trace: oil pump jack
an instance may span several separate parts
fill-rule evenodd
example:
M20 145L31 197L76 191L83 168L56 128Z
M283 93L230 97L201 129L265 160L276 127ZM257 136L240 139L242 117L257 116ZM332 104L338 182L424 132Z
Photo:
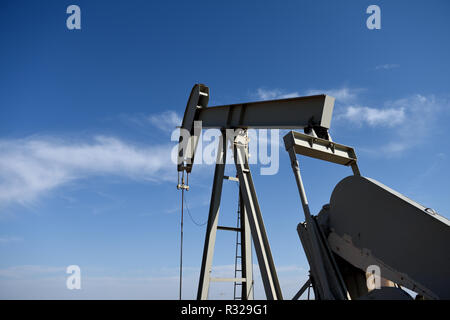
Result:
M283 139L290 158L306 221L298 224L297 230L310 267L310 277L293 298L298 299L307 288L312 287L316 299L344 300L349 299L405 299L412 298L401 287L412 290L425 299L450 299L450 251L447 247L450 243L450 221L433 210L419 204L373 179L361 176L358 166L356 154L353 148L332 141L329 131L335 99L328 95L319 95L208 107L210 92L208 87L202 84L195 84L191 92L181 125L177 168L179 173L191 173L201 128L216 128L222 130L218 149L197 295L197 299L207 299L210 282L219 281L240 282L242 290L241 299L253 299L253 283L251 242L253 242L266 297L271 300L283 299L249 164L247 128L280 129L303 129L305 133L290 131ZM315 217L310 212L297 155L301 155L350 167L354 173L339 182L332 193L330 200ZM212 278L211 274L216 234L218 230L241 232L241 278ZM238 181L241 210L240 226L235 228L218 225L219 212L223 181L228 179ZM226 154L229 143L232 146L237 178L224 176ZM384 279L391 285L369 290L366 274L368 270L376 272L371 279ZM188 189L183 180L179 189Z

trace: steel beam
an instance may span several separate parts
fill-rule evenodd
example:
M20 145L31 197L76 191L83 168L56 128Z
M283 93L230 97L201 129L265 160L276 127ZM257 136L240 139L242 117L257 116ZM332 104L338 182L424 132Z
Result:
M283 137L285 146L288 151L292 148L296 154L302 155L322 160L348 166L356 165L357 159L354 149L350 147L327 140L316 137L298 132L291 131Z
M180 134L178 158L178 171L184 171L191 172L195 153L197 147L200 131L196 132L194 123L198 122L203 128L233 129L240 128L289 129L316 128L327 131L330 127L335 98L327 95L320 95L254 102L208 107L209 97L209 88L202 84L195 84L192 90L184 114Z
M240 228L234 227L222 226L218 226L217 229L220 230L231 231L236 232L240 232L241 230Z
M292 300L298 300L301 296L311 285L311 279L309 278L304 284L301 288L295 295Z
M210 281L213 282L240 282L245 283L246 281L246 279L244 278L210 278Z
M241 300L253 300L254 296L253 268L252 261L252 242L251 233L248 215L246 211L242 196L241 191L239 193L240 201L239 201L241 216L240 222L241 234L241 264L242 276L247 280L244 282L242 282Z
M199 109L196 119L202 121L203 128L272 128L285 129L304 128L313 125L329 129L334 105L334 98L327 95L315 95L313 96L300 97L285 99L271 100L228 105L216 106Z
M198 116L200 109L207 107L209 99L209 88L202 84L196 84L192 89L187 104L180 129L180 135L178 149L177 171L181 171L185 170L189 173L191 171L194 159L195 152L198 144L199 134L201 130L195 130L196 129L195 121Z
M212 264L215 244L221 198L224 175L227 145L227 141L225 137L225 132L223 131L219 142L216 165L215 169L211 199L206 232L204 248L197 296L197 299L202 300L207 299L212 268Z

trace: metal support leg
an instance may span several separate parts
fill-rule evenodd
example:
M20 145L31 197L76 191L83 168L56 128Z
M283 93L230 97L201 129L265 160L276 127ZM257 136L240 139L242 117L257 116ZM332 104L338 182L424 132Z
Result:
M234 149L234 158L243 200L245 207L245 215L248 219L251 232L265 291L267 299L272 300L282 299L282 295L277 276L266 233L255 190L248 163L248 157L247 148L248 142L246 133L243 132L235 138Z
M251 236L250 232L251 232L248 218L243 201L241 191L239 192L240 202L239 200L240 205L241 219L240 218L241 238L241 264L242 276L247 280L242 283L242 291L241 296L242 300L253 300L254 296L253 268L252 263L252 250Z
M296 294L293 298L292 300L298 300L301 296L311 285L311 279L308 279L298 292Z
M354 175L359 176L361 175L359 169L359 168L356 162L354 162L351 166L352 170Z
M219 212L222 190L226 158L227 140L223 131L221 137L219 144L215 170L213 184L207 227L206 232L204 248L197 296L198 300L207 300L210 280L210 276L212 269L212 265L216 236L219 214Z

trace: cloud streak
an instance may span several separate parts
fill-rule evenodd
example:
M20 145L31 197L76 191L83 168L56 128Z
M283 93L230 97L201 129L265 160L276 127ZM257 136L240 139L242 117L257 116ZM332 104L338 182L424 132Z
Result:
M12 236L0 236L0 244L7 244L11 243L22 242L24 238Z
M182 118L175 112L170 110L159 114L150 115L147 119L149 123L158 128L161 130L170 132L174 130L177 126L181 126L182 120Z
M375 70L389 70L393 69L398 68L401 66L397 64L383 64L381 65L377 65L375 68Z
M25 139L0 140L0 205L15 203L26 205L32 203L39 197L59 187L78 179L86 178L91 176L112 175L142 181L162 181L171 179L169 172L174 169L170 159L171 145L149 146L142 146L128 143L114 137L96 136L89 142L71 141L49 137L33 137Z
M313 95L326 94L331 96L335 98L337 104L340 103L351 103L355 101L358 97L358 94L364 89L359 89L344 87L340 88L330 89L311 89L305 92L305 95L310 96L308 95Z
M174 299L178 298L179 272L178 268L170 268L155 270L149 274L124 274L120 271L118 276L114 270L102 270L108 275L103 275L89 267L81 267L82 276L81 281L82 290L66 290L65 283L68 275L65 273L66 267L31 265L25 266L14 266L0 269L0 299ZM285 297L292 297L308 278L308 270L298 265L286 265L277 268L280 283ZM199 268L186 266L184 270L183 283L183 299L194 299L198 284ZM232 299L233 292L231 284L214 283L210 288L209 299ZM255 299L265 299L262 281L258 266L254 263L253 268ZM214 265L214 276L232 277L234 272L234 265Z
M408 97L386 102L385 106L389 108L393 108L398 110L402 109L405 113L405 118L399 126L394 127L394 132L395 140L381 147L385 151L395 154L399 154L418 145L423 143L429 138L438 122L439 118L447 114L450 108L450 102L446 99L438 98L434 95L426 95L416 94Z
M256 97L257 97L261 100L283 99L300 96L299 92L296 92L298 91L288 93L282 90L278 89L268 89L258 88L256 93Z
M362 106L348 106L343 114L338 115L337 119L340 120L344 119L362 126L363 124L367 124L372 127L379 126L386 126L391 127L400 124L404 122L406 117L405 114L405 107L393 108L379 109Z
M325 89L310 89L303 92L298 91L288 92L282 89L270 89L258 88L256 92L253 96L255 96L261 100L265 100L280 99L296 97L301 96L309 96L313 95L326 94L332 96L336 99L336 103L350 103L356 101L360 92L364 90L364 89L344 87L339 88Z
M363 147L359 149L369 153L378 154L382 151L392 156L397 156L421 144L429 138L433 129L432 124L436 124L442 116L447 115L450 108L450 103L447 97L437 97L433 95L413 94L403 98L382 102L380 107L375 107L364 105L361 95L366 89L360 88L341 87L328 89L311 89L300 93L296 92L288 93L281 89L258 89L255 95L263 100L284 98L293 96L327 94L336 98L336 102L334 114L334 120L337 125L354 124L358 128L381 128L389 130L389 137L387 143L367 149ZM377 70L387 70L400 67L396 64L384 64L376 67Z
M390 129L388 142L380 146L368 149L360 148L360 150L364 150L369 153L378 154L387 154L391 156L398 156L411 149L423 143L429 138L436 126L440 117L447 115L450 108L449 99L439 98L434 95L427 95L415 94L404 98L388 101L383 104L383 108L373 108L365 106L346 106L336 117L337 122L341 124L350 122L355 124L360 128L364 126L368 126L374 128L386 128Z

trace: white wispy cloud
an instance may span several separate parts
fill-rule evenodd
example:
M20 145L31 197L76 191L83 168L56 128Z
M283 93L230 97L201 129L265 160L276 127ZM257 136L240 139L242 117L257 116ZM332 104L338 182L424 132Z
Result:
M406 151L423 143L431 135L433 128L433 124L440 118L439 114L448 114L450 107L449 99L445 97L437 97L433 95L414 94L403 98L393 100L389 100L381 104L383 106L377 108L370 106L364 105L361 94L367 90L363 88L353 88L344 86L340 88L322 89L311 89L296 95L306 95L327 94L336 98L336 105L334 113L334 120L338 123L351 123L355 124L360 128L364 126L368 126L373 128L382 127L391 130L392 140L378 147L371 148L369 152L376 154L380 154L380 150L385 151L394 156L403 154ZM261 91L260 92L261 97L272 98L277 98L284 92L278 89ZM396 64L379 65L377 69L390 69L400 67Z
M166 111L159 114L154 114L147 117L147 119L149 123L158 128L164 131L168 131L169 132L173 131L176 127L181 125L182 119L176 112L169 110L170 111Z
M262 100L282 99L295 97L300 96L299 92L285 92L284 90L276 89L270 89L258 88L256 93L255 96Z
M342 88L322 89L310 89L302 92L298 91L287 92L286 90L280 89L274 89L258 88L255 94L252 95L262 100L280 99L296 97L301 96L308 96L313 95L326 94L332 96L336 99L336 103L350 103L356 101L360 92L365 90L360 88L340 87Z
M389 101L383 103L383 108L378 109L366 107L358 107L348 106L344 111L335 118L339 121L350 121L354 123L364 124L365 123L373 127L389 127L391 131L390 135L392 139L386 143L377 147L367 149L359 148L369 153L396 156L402 155L406 151L411 149L425 142L436 128L436 124L441 116L449 115L450 107L450 103L448 99L442 98L438 98L434 95L427 95L415 94L408 97ZM379 152L384 150L384 154Z
M415 94L408 97L386 102L385 107L398 109L403 109L405 113L405 120L399 125L394 127L395 141L391 141L382 148L393 153L401 153L418 145L429 139L433 131L436 130L436 124L440 117L447 115L450 109L450 103L448 99L442 98L438 98L434 95L427 95Z
M116 117L122 121L130 125L135 129L145 129L145 132L148 132L149 127L155 128L161 130L166 133L169 133L176 129L176 127L181 125L182 121L182 116L175 111L171 110L167 110L159 113L147 114L142 113L130 114L121 114Z
M360 92L364 91L364 89L359 88L355 88L344 87L340 88L328 89L311 89L306 91L304 95L311 95L326 94L331 96L335 98L336 99L336 103L351 103L356 101Z
M347 106L344 113L338 115L337 117L338 121L343 119L355 123L360 126L367 124L372 127L377 126L392 126L397 125L405 121L405 111L404 107L379 109L362 106Z
M81 290L67 290L65 286L67 276L65 267L31 265L27 266L14 266L0 269L0 299L174 299L178 299L179 273L179 268L170 268L155 270L149 274L126 274L114 275L114 270L102 270L109 275L103 275L99 272L95 272L89 267L81 267ZM278 276L285 297L292 297L308 278L308 270L300 266L291 265L287 266L277 266ZM199 267L184 266L183 271L183 299L195 299L199 276ZM210 288L209 299L232 299L233 295L232 287L227 283L214 283ZM265 299L264 289L258 266L254 263L253 268L255 299ZM234 273L234 265L214 265L214 276L232 277Z
M0 236L0 244L6 244L18 242L22 242L23 240L23 238L14 236Z
M367 90L363 88L352 88L344 86L340 88L320 89L310 89L301 93L297 92L290 94L281 89L258 89L256 95L263 100L281 98L290 95L295 96L308 95L327 94L336 98L336 105L334 113L334 120L337 125L349 123L356 124L357 129L367 126L374 128L383 128L391 130L391 140L382 145L366 149L359 148L370 153L378 154L382 151L387 151L391 156L400 155L406 151L423 143L431 134L434 129L432 124L436 122L446 109L447 116L450 110L450 103L448 98L429 95L415 94L395 100L389 100L381 104L381 108L364 105L361 94ZM377 65L377 69L390 69L400 67L396 64Z
M170 156L172 146L170 144L157 146L145 146L129 143L113 137L97 136L90 141L75 141L60 139L52 137L31 137L24 139L6 139L0 140L0 204L19 203L25 205L30 204L41 196L57 188L75 180L93 176L105 175L118 176L141 181L158 181L171 179L170 171L174 169Z
M431 94L429 95L415 94L399 99L385 101L382 106L376 108L369 106L365 106L361 94L365 89L344 87L325 90L310 90L306 92L307 95L324 93L336 97L336 105L334 113L334 123L338 125L350 122L360 128L367 126L374 128L382 127L392 130L390 135L394 139L380 146L367 149L361 148L359 149L375 154L380 154L380 151L385 151L392 156L401 155L406 151L424 142L430 135L433 129L432 124L436 122L445 110L450 111L450 105L449 99L444 97L437 97ZM398 67L398 65L389 65L382 68L389 68Z
M396 68L398 68L401 66L398 64L383 64L381 65L377 65L375 68L375 70L388 70Z
M22 265L18 266L13 266L5 268L0 269L0 277L15 279L20 279L25 278L42 276L49 275L53 275L59 273L63 274L65 272L65 268L63 267L43 266L39 265Z

